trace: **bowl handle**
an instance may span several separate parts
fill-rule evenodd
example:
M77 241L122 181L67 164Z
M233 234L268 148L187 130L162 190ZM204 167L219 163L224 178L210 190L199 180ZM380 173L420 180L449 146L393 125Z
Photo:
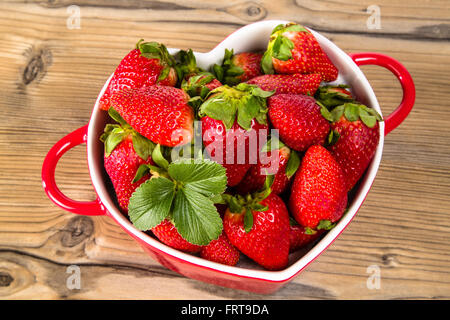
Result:
M43 187L48 197L58 206L68 211L73 213L92 216L97 215L104 215L105 211L102 205L98 199L93 201L88 202L72 200L63 194L56 185L55 178L55 172L56 166L59 160L67 151L76 146L87 141L87 131L88 125L86 125L70 133L57 142L49 151L44 160L42 168L42 181Z
M397 78L402 86L403 96L401 103L389 116L385 117L385 136L403 122L403 121L408 115L412 109L415 101L415 86L412 77L405 67L398 61L388 56L382 54L370 52L362 52L360 53L353 53L349 55L358 66L365 65L375 65L384 67L393 73Z

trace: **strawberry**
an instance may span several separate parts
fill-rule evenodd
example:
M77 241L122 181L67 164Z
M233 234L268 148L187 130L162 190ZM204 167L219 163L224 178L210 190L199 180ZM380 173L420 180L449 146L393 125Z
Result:
M288 146L293 149L299 151L304 151L310 146L316 144L323 144L330 130L330 123L321 115L320 107L313 98L305 95L283 94L278 94L268 98L269 112L269 117L272 124L279 132L280 139Z
M262 59L262 68L265 74L271 74L275 73L288 74L303 73L301 74L318 73L322 75L322 80L328 82L336 80L339 72L322 49L312 33L302 26L294 23L290 23L285 25L278 25L272 32L267 49Z
M314 96L317 101L330 110L337 106L344 104L344 103L354 101L351 93L348 89L348 85L342 85L334 86L328 85L330 86L325 86L319 87Z
M258 147L260 136L265 135L267 138L268 127L266 113L267 113L266 98L273 93L264 91L255 86L242 83L235 87L223 86L211 91L209 96L205 102L200 106L199 114L201 118L203 142L208 153L213 160L223 165L226 169L226 173L228 181L228 186L236 186L242 179L251 165L256 163L257 150L250 150L251 146Z
M289 200L289 205L290 211L297 222L305 228L316 229L328 229L334 226L334 223L340 219L344 212L347 202L347 194L346 183L343 171L340 166L328 150L322 146L318 145L313 145L306 151L299 170L295 176L291 190L291 194Z
M245 52L234 54L233 49L231 50L225 49L225 53L222 65L213 65L213 71L218 80L225 84L232 86L246 81L262 74L261 63L262 54L251 52Z
M303 94L314 95L319 86L321 82L321 74L305 74L307 75L299 74L286 75L280 74L275 75L271 74L254 77L245 83L258 85L262 89L268 91L275 90L276 94L286 93L299 94Z
M181 88L192 97L199 96L204 99L210 91L222 86L222 83L215 78L214 75L208 72L201 72L197 74L189 77L181 83Z
M261 195L257 195L237 198L233 197L229 198L229 208L226 210L224 218L224 229L229 241L244 254L268 270L278 270L287 266L290 245L289 238L289 214L286 206L281 198L274 194L270 194L260 201Z
M152 228L151 229L152 233L162 242L171 247L185 252L194 253L200 252L202 250L202 246L197 245L190 243L183 238L179 233L175 227L172 222L165 218L160 224Z
M337 141L328 148L344 171L347 183L347 191L351 190L364 173L375 153L379 140L379 126L378 121L382 120L381 116L373 109L360 104L351 103L347 103L334 109L332 113L336 121L331 124L332 133L336 136Z
M200 252L200 256L205 259L227 265L233 266L237 264L240 257L240 253L238 249L232 245L224 232L223 231L217 240L212 240L208 245L203 247Z
M241 127L238 122L234 123L231 128L227 129L223 121L211 117L205 116L201 118L203 140L206 149L211 158L226 168L227 182L227 186L236 186L243 178L252 165L248 156L250 151L249 145L250 143L250 136L247 130ZM259 131L268 131L268 126L260 123L252 119L249 131L254 131L258 137ZM242 154L237 151L242 149Z
M122 124L109 124L105 127L105 131L101 138L105 145L104 162L104 167L113 185L115 191L119 206L124 213L128 213L128 206L129 200L133 192L144 182L151 176L145 175L137 181L134 180L139 167L144 164L149 164L153 163L150 155L154 145L148 140L140 135L127 124L115 112L114 118L119 120ZM114 110L110 109L110 114L113 114Z
M130 125L143 136L158 144L171 147L187 143L192 139L193 133L193 119L194 117L192 108L187 104L189 97L183 90L173 87L159 85L125 90L116 93L111 100L111 104Z
M184 81L189 79L189 77L194 76L205 71L197 66L196 58L192 50L190 49L186 51L180 50L175 56L177 61L174 67L176 71L179 84L180 84Z
M177 79L176 73L173 67L174 61L163 44L152 42L144 42L141 39L137 44L135 49L131 50L121 61L115 71L104 93L98 102L101 109L105 110L109 109L112 96L117 92L127 88L140 88L145 86L149 86L157 84L171 86L175 86Z
M216 79L212 73L208 72L197 66L196 58L192 50L190 49L187 51L181 50L176 54L179 61L175 66L175 70L177 71L177 76L179 80L180 87L192 97L195 96L200 96L204 97L210 91L222 85L222 83ZM207 90L203 89L205 86Z
M289 234L290 242L290 252L294 252L300 249L317 239L324 231L324 230L313 231L309 231L304 227L298 224L294 219L290 219L290 230Z
M236 191L240 194L246 194L255 192L263 189L267 175L274 175L274 179L271 187L272 193L277 194L277 195L285 191L288 186L291 179L298 167L300 161L297 154L286 146L282 146L281 148L274 150L265 152L264 162L262 162L262 157L258 157L258 163L250 168L243 179L236 187Z

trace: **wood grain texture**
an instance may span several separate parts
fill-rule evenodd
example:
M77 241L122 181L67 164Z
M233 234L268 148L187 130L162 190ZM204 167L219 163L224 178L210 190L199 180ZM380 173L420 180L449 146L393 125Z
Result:
M15 0L0 2L0 113L2 120L0 133L0 299L342 299L450 299L450 116L448 111L450 62L450 7L447 1L376 1L381 10L381 30L368 30L366 9L374 1L287 1L239 1L217 2L200 0L188 1L136 1L48 0L24 1ZM364 204L350 225L328 249L293 281L272 295L259 295L214 286L180 276L155 262L109 218L76 216L60 209L51 203L43 192L40 174L43 159L50 147L64 135L86 124L98 93L107 77L139 38L163 42L170 47L189 48L204 52L209 51L227 35L243 25L263 19L284 19L300 22L321 32L347 52L373 51L385 53L402 62L412 74L417 88L416 106L404 123L386 137L382 163L373 187ZM87 170L85 147L79 146L64 155L57 169L57 183L68 196L78 200L93 200L95 196ZM385 114L389 114L401 100L400 85L388 71L375 67L362 67L373 87ZM67 267L74 264L80 266L82 278L81 289L69 290L66 285ZM67 29L68 5L78 5L81 10L81 29ZM367 289L368 267L374 265L381 269L381 289Z

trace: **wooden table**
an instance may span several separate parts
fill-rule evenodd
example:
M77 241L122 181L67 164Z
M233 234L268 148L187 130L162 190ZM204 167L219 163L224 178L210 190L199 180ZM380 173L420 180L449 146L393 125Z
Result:
M448 1L399 1L395 0L361 1L280 1L236 0L225 2L192 1L52 0L23 1L13 0L0 3L0 169L0 299L325 299L450 299L450 89L448 83L450 71L450 5ZM401 61L413 75L417 90L416 105L407 120L386 138L382 163L373 187L364 204L351 224L327 250L293 281L272 295L260 295L219 287L183 277L162 267L144 254L140 247L109 218L76 216L55 206L46 196L41 185L41 166L48 149L63 136L87 123L98 93L107 77L139 38L163 42L168 46L207 52L228 34L246 24L263 19L285 19L300 22L322 33L347 52L375 51L387 54ZM65 154L57 169L57 182L66 195L79 200L93 200L95 196L88 173L84 145ZM400 85L388 71L377 67L362 67L376 93L385 115L390 113L402 99ZM381 10L381 29L370 29L368 6L376 4ZM79 266L81 273L81 289L69 289L67 285L71 265ZM380 287L371 289L366 285L372 271L377 269L381 272ZM81 14L78 29L76 17L77 8Z

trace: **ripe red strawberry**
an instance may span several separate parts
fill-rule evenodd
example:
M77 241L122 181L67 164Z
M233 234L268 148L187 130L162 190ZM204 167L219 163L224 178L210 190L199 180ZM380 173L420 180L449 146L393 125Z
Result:
M139 157L133 148L133 144L131 138L127 137L108 155L105 154L104 159L104 167L110 178L114 188L117 198L120 207L124 213L128 213L128 205L130 197L137 187L147 180L150 176L145 176L135 183L132 182L140 165L151 163L151 157L145 160Z
M248 201L240 206L230 205L225 214L224 219L224 229L229 241L244 254L268 270L278 270L287 266L290 245L289 238L289 215L286 206L281 198L275 194L271 194L262 201L257 200L249 203Z
M283 94L278 94L268 98L269 112L269 118L273 126L279 130L279 137L286 145L297 151L304 151L310 146L316 144L323 144L330 130L330 124L322 115L320 111L320 107L313 98L305 95Z
M208 245L203 247L200 252L200 256L205 259L216 262L232 266L236 265L238 262L240 257L240 253L238 249L232 245L224 232L223 232L217 240L212 240Z
M347 184L347 191L351 190L366 170L375 153L379 140L379 126L378 122L381 118L376 111L365 106L351 103L347 103L334 109L334 115L338 118L332 123L331 127L334 134L337 134L337 142L331 145L329 149L342 168L346 178Z
M338 71L320 46L313 34L301 25L291 23L284 25L278 25L272 32L268 47L262 59L262 70L267 74L277 73L286 74L303 73L301 74L318 73L322 75L322 80L328 82L336 80L338 75Z
M104 167L113 185L120 208L124 213L128 213L128 206L129 200L133 192L144 182L151 177L146 174L137 181L133 182L139 167L144 164L153 164L152 160L150 156L153 145L150 141L141 136L122 120L122 125L114 125L110 124L105 127L105 132L100 139L105 143L104 163Z
M182 237L178 232L174 225L168 219L164 219L160 224L152 228L151 230L156 237L162 242L167 245L171 247L185 252L194 253L200 252L202 246L197 245L190 243L184 239Z
M236 191L240 194L246 194L255 192L263 189L267 175L274 175L274 179L271 186L272 193L277 194L277 195L285 191L289 184L291 178L298 167L299 158L297 162L297 168L289 168L291 172L288 172L288 164L292 154L290 148L284 146L279 149L269 151L265 153L264 162L260 156L258 159L258 163L250 168L243 179L236 187ZM294 156L298 157L296 154Z
M262 89L268 91L275 90L275 94L290 93L295 94L314 95L318 88L321 82L321 74L305 74L307 75L299 74L286 75L280 74L275 75L271 74L263 75L251 79L246 83L258 85Z
M255 86L242 83L235 87L222 86L212 91L208 98L200 107L199 116L200 114L202 125L202 134L203 142L208 153L213 160L223 165L226 169L226 173L228 181L228 186L236 186L242 179L252 164L256 164L257 153L257 149L261 135L267 136L268 127L266 115L267 111L266 102L266 97L273 93L263 91ZM251 150L252 145L255 149Z
M289 205L290 211L295 219L300 225L313 229L329 228L340 219L344 212L347 202L347 192L344 174L340 166L328 150L322 146L314 145L307 150L302 161L301 166L294 179L289 200Z
M194 117L192 108L187 104L189 97L183 90L173 87L157 85L120 91L113 96L111 100L111 104L120 114L135 130L155 143L171 147L178 145L184 144L192 140L193 132L193 119Z
M250 135L247 130L241 127L237 121L228 130L222 120L217 120L206 116L201 118L203 137L203 141L206 149L211 158L226 168L227 182L227 186L236 186L243 178L252 165L249 157L250 149ZM249 130L254 131L257 138L260 131L268 131L268 126L260 123L253 119ZM243 152L238 152L239 149Z
M225 84L232 86L242 82L244 82L257 76L262 75L261 62L262 54L251 52L245 52L234 54L233 50L225 49L225 55L221 66L217 65L214 65L213 70L218 80Z
M99 104L100 108L104 110L109 110L112 96L117 92L129 88L140 88L145 86L149 86L157 84L171 86L175 86L177 79L175 69L172 67L174 63L173 59L168 52L165 46L161 44L153 42L144 42L142 40L137 43L136 48L129 52L121 61L115 71L104 93L100 99Z
M317 239L325 230L321 230L309 232L302 226L295 222L290 224L290 231L289 235L290 241L290 253L298 250Z

